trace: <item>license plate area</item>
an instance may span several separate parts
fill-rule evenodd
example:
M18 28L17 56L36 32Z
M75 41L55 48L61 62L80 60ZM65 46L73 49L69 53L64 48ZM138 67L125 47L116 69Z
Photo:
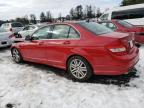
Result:
M7 44L7 42L1 42L2 46L3 45Z

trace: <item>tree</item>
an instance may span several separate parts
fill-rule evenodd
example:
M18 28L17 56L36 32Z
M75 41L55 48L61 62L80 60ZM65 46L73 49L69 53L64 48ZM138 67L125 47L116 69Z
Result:
M70 18L71 20L75 19L75 10L72 8L70 11Z
M30 22L34 24L36 24L37 23L36 18L37 17L33 14L31 14L30 17Z
M62 21L62 17L61 13L59 13L58 20L61 21Z
M121 6L124 6L137 4L144 3L144 0L123 0L121 4Z
M83 9L82 5L78 5L75 9L76 19L82 19L83 17Z
M66 20L70 20L70 15L66 15Z
M0 21L0 26L4 23L6 22L1 20Z
M44 13L45 12L41 12L40 17L40 22L46 22L46 17Z
M92 6L91 5L87 5L86 8L86 14L87 18L93 18L94 15L93 14Z
M46 21L48 22L52 22L52 15L50 11L47 11L46 13L47 17L46 15Z
M100 8L97 8L96 12L97 10L96 15L96 17L99 18L102 14L100 10Z
M28 15L25 15L24 17L24 21L25 25L28 25L29 23Z

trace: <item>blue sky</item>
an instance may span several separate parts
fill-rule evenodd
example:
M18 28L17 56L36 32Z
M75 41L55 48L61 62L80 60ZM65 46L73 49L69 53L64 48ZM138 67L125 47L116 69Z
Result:
M57 17L59 13L62 13L63 16L67 15L69 12L69 11L71 8L81 4L81 5L85 6L86 5L90 5L90 4L96 7L100 7L103 12L105 9L115 7L120 5L121 1L122 0L26 0L0 0L0 20L4 20L11 19L18 17L20 17L34 13L38 18L39 16L39 14L43 11L45 12L49 10L52 12L53 17Z

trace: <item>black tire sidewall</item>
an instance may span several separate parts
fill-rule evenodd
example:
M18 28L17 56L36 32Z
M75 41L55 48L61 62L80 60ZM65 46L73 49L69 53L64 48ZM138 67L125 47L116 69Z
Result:
M14 60L14 57L13 60L17 63L22 63L23 61L23 60L22 56L20 52L17 48L13 48L11 51L12 55L13 58L13 50L17 50L20 58L19 61Z

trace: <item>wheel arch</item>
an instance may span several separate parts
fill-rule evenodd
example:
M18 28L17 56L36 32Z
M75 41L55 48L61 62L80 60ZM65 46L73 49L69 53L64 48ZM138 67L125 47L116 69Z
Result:
M78 54L70 54L72 55L68 56L68 59L67 57L65 64L67 70L67 66L69 59L75 56L79 56L86 60L90 66L93 71L94 71L94 69L91 62L88 60L88 58L82 55Z

